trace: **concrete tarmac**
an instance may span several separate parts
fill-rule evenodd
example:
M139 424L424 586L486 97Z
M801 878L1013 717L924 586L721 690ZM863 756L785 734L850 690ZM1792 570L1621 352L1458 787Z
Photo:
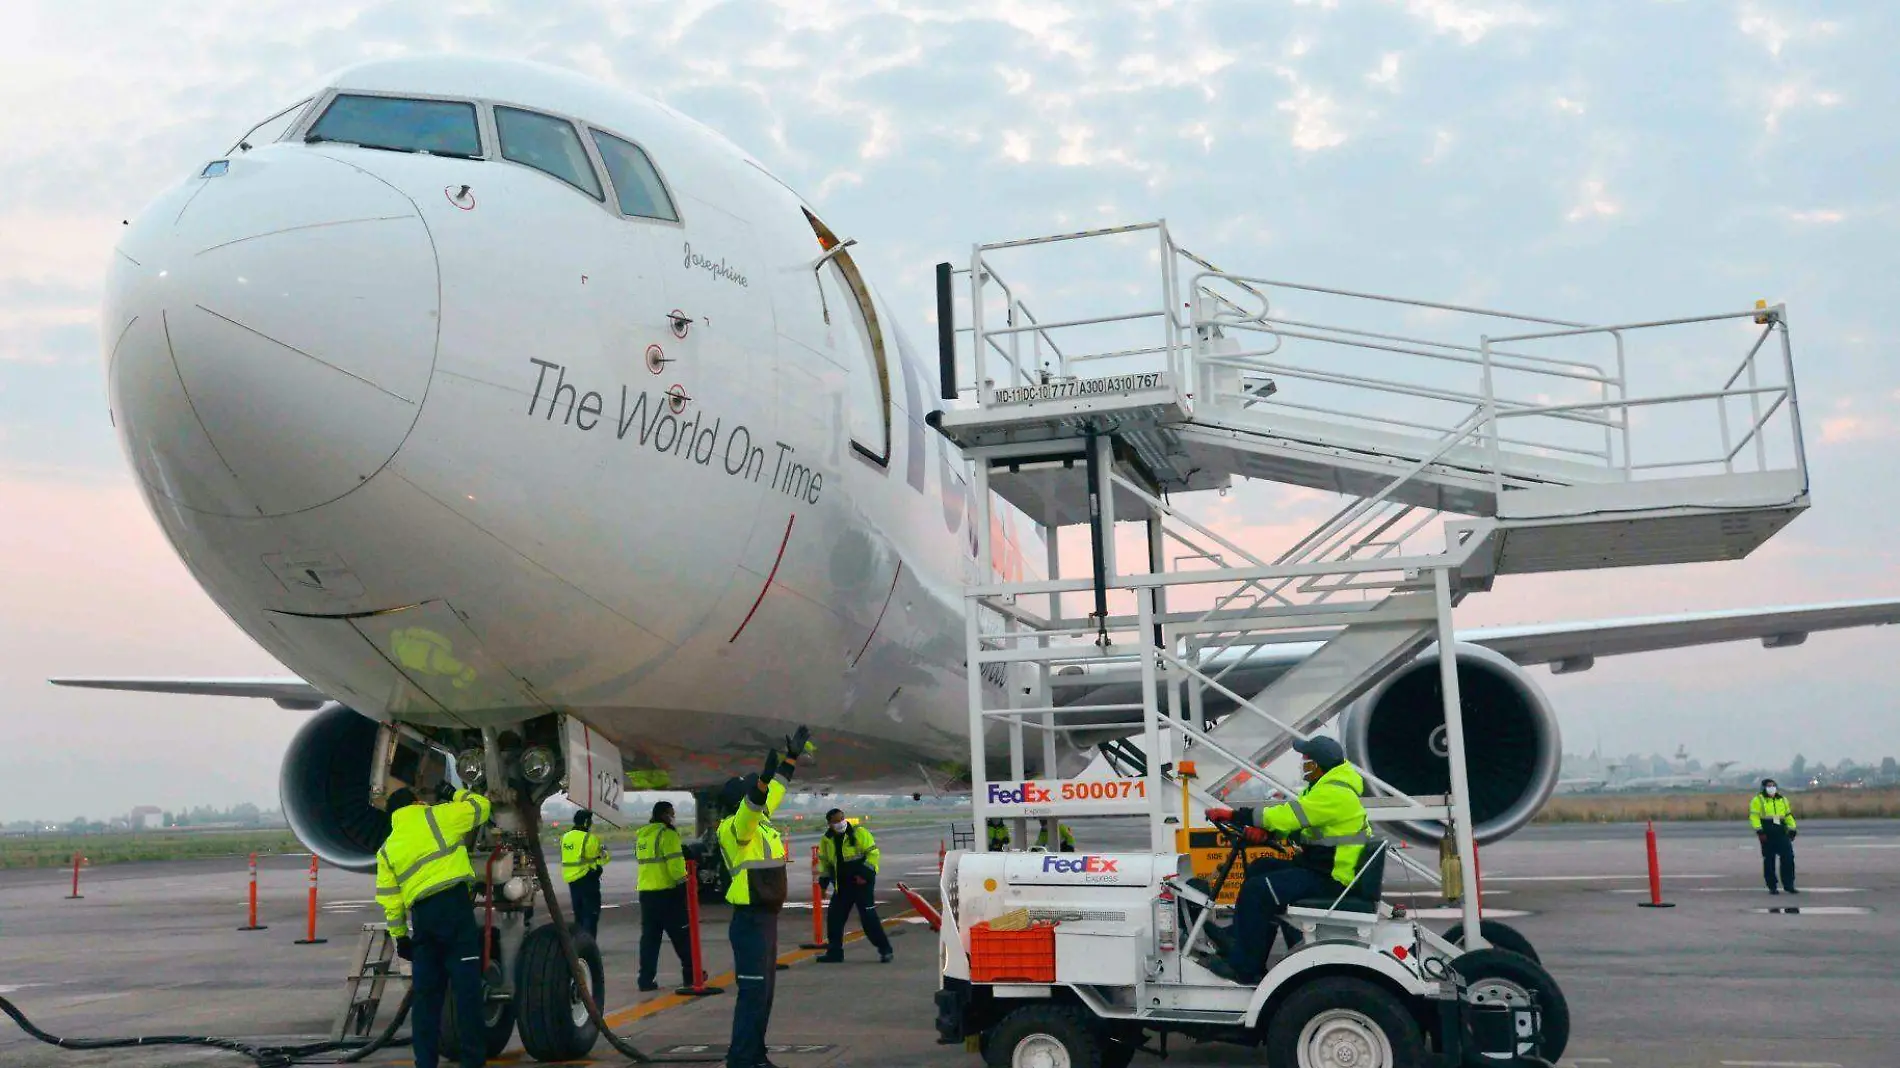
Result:
M1641 825L1568 825L1531 828L1482 852L1486 909L1530 937L1567 994L1574 1022L1566 1064L1669 1068L1797 1065L1884 1068L1900 1063L1900 854L1900 821L1806 821L1796 844L1802 896L1767 896L1754 839L1740 823L1659 826L1666 909L1637 908L1647 895ZM267 931L243 932L245 875L243 859L107 866L84 872L81 901L65 901L68 875L57 871L0 871L0 989L46 1030L75 1037L191 1032L277 1040L328 1033L361 925L378 919L368 877L325 871L320 893L319 946L293 945L304 934L305 859L264 858L261 877ZM772 1030L773 1060L790 1068L853 1065L978 1066L977 1056L934 1044L935 942L926 928L905 920L895 881L933 892L939 829L886 830L880 896L898 958L884 966L862 941L848 946L846 965L814 965L796 946L811 934L809 907L786 910L780 948L793 967L780 973ZM663 950L659 994L633 992L638 926L631 864L610 867L602 929L612 1019L618 1032L648 1051L726 1042L733 993L694 1001L671 994L679 965ZM229 1054L162 1049L80 1053L39 1045L0 1019L0 1066L243 1064ZM1198 1065L1264 1064L1259 1050L1176 1042L1172 1059ZM1140 826L1097 821L1079 828L1085 850L1139 847ZM730 970L722 906L702 915L702 944L714 979ZM1388 869L1388 896L1424 907L1435 903L1395 865ZM403 1050L376 1055L370 1065L408 1064ZM793 873L795 891L810 881L803 859ZM623 1063L602 1044L593 1063ZM516 1046L499 1063L528 1063Z

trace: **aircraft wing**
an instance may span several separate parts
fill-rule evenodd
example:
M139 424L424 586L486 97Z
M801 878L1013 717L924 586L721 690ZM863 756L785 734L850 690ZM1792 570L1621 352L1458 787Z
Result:
M1802 644L1810 632L1900 623L1900 600L1887 599L1765 609L1716 611L1641 618L1489 628L1460 632L1460 640L1483 645L1523 665L1551 663L1556 671L1581 670L1597 657L1754 639L1771 648Z
M1485 646L1526 667L1548 662L1558 674L1585 670L1599 657L1755 639L1772 648L1802 644L1810 632L1900 623L1900 598L1763 609L1713 611L1662 616L1460 630L1458 640ZM1055 701L1059 704L1127 704L1141 701L1140 672L1132 667L1055 677ZM1222 685L1249 698L1319 647L1317 643L1293 643L1267 647L1221 674ZM1210 691L1204 704L1211 715L1232 710L1233 701ZM1136 720L1135 713L1105 714L1104 722ZM1220 657L1209 674L1217 673L1221 662L1240 657Z
M315 710L329 698L302 679L286 676L267 678L55 678L48 681L58 686L186 695L244 697L272 700L282 707L297 710Z
M1560 673L1586 669L1598 657L1755 639L1771 647L1798 645L1810 632L1900 623L1900 598L1754 610L1727 610L1662 616L1461 630L1459 640L1485 646L1524 666L1549 663ZM270 699L287 709L316 709L328 697L307 682L294 677L268 678L59 678L50 680L54 685L146 692ZM1140 701L1139 670L1130 668L1062 675L1054 679L1055 699L1059 704L1126 704ZM1318 647L1314 643L1272 646L1222 674L1221 683L1238 693L1252 696ZM1209 693L1207 709L1217 714L1231 709L1232 702ZM1135 718L1132 713L1106 712L1099 717L1105 727Z

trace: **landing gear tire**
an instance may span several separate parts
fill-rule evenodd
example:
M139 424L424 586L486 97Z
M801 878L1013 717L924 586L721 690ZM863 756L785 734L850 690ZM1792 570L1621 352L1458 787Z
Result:
M1566 999L1554 979L1536 962L1517 953L1502 949L1484 949L1473 951L1453 960L1450 965L1469 985L1465 996L1476 1004L1504 1004L1515 1008L1529 1006L1533 994L1541 1017L1541 1047L1533 1052L1544 1061L1556 1063L1566 1050L1570 1029L1570 1019ZM1465 1063L1472 1065L1496 1064L1481 1058L1472 1058Z
M495 1059L505 1050L514 1033L516 1017L515 1002L509 998L494 998L494 992L502 987L503 974L499 963L491 959L482 980L484 1046L486 1059ZM441 1048L444 1060L452 1062L459 1058L460 1042L460 1027L452 997L445 1001L442 1023Z
M553 925L543 925L530 931L522 943L516 977L516 1011L519 1033L526 1052L538 1061L580 1060L592 1050L600 1036L580 999ZM597 1005L604 994L604 970L599 950L591 937L580 931L572 931L576 951L588 972Z
M1357 1068L1421 1068L1427 1055L1421 1029L1406 1005L1395 995L1367 980L1345 977L1315 979L1294 991L1272 1016L1267 1039L1267 1062L1270 1068L1333 1068L1342 1064Z
M1535 962L1541 963L1541 959L1528 939L1513 928L1501 922L1492 920L1481 920L1481 932L1492 947L1520 954ZM1444 936L1446 940L1462 948L1464 944L1464 925L1458 922L1448 929Z
M1006 1016L989 1031L984 1051L985 1063L990 1068L1104 1068L1103 1043L1092 1019L1081 1010L1071 1006L1042 1004L1018 1008Z

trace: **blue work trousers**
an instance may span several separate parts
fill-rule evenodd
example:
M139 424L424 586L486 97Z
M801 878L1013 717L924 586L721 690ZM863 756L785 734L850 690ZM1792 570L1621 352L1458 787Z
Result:
M1791 837L1781 825L1764 822L1760 842L1765 883L1768 889L1775 890L1778 886L1776 866L1779 861L1779 887L1791 891L1796 890L1796 876L1794 852Z
M775 991L778 933L778 909L755 906L734 906L729 924L729 938L732 946L737 994L734 1007L731 1036L726 1057L727 1068L754 1068L766 1060L766 1037Z
M842 958L845 930L851 911L856 911L867 938L880 954L892 953L892 947L877 911L875 899L875 874L860 866L846 866L846 873L837 881L827 911L828 958Z
M1342 889L1333 879L1319 872L1286 861L1267 859L1250 864L1237 900L1232 943L1228 963L1237 975L1252 982L1262 975L1286 906L1302 898L1337 895Z
M472 900L465 886L456 886L416 902L408 917L412 947L412 1044L416 1068L438 1068L445 994L454 996L458 1031L455 1038L463 1068L480 1068L487 1063L480 966L481 930L475 921Z
M601 889L602 872L597 869L569 884L574 926L596 939L602 902Z

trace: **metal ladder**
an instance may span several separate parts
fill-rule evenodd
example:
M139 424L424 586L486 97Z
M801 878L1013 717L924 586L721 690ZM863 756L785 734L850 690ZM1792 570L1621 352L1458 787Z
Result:
M396 941L384 923L365 923L359 942L356 966L345 982L345 996L331 1033L331 1040L368 1039L372 1034L387 982L409 982L411 978L396 967Z

